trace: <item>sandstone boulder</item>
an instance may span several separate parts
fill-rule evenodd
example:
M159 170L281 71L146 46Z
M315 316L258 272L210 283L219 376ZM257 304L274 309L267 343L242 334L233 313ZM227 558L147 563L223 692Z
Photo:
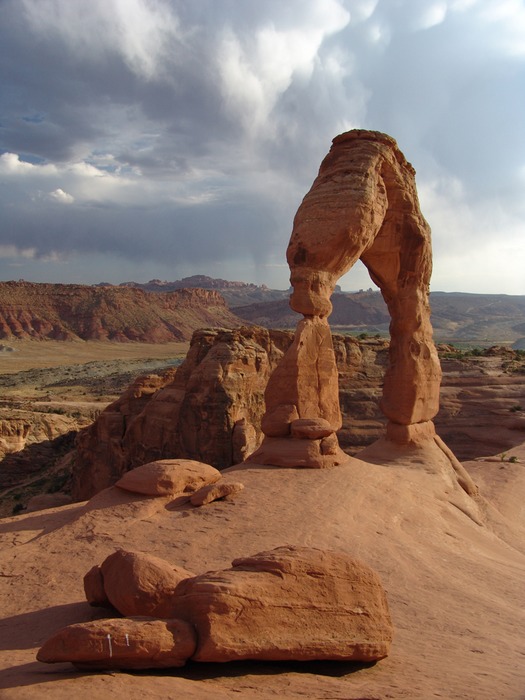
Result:
M100 567L105 595L114 608L126 616L145 616L163 618L172 617L171 612L173 605L172 599L179 582L195 575L181 567L174 566L162 559L142 553L118 550L104 560Z
M111 607L111 604L105 592L101 568L100 566L95 565L86 573L83 579L84 589L87 602L92 606L97 607Z
M362 563L343 554L302 547L286 546L249 557L235 560L230 570L207 573L181 582L177 590L174 615L190 621L197 629L198 645L193 660L220 662L239 659L284 660L310 660L317 659L369 661L379 660L388 654L392 635L392 626L385 594L377 574Z
M178 667L183 666L188 658L192 656L196 647L195 631L191 624L177 619L173 620L130 619L101 620L71 625L59 631L44 643L36 656L39 661L49 663L68 661L82 669L144 669Z
M304 439L309 439L313 440L320 439L330 436L334 432L329 422L321 418L311 418L309 419L297 419L291 423L291 435L293 438Z
M195 506L200 506L208 504L214 501L234 496L244 489L244 484L239 482L231 482L221 481L214 484L203 487L191 495L190 500L191 504Z
M153 496L173 495L195 490L204 485L213 483L221 478L220 472L210 465L192 460L182 459L166 459L145 464L125 473L123 477L114 484L120 488L135 493Z

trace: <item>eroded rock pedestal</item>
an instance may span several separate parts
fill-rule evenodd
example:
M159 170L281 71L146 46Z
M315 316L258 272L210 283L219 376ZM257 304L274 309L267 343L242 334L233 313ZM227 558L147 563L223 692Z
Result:
M428 292L432 264L430 230L420 211L413 170L391 137L377 132L354 130L336 137L329 153L323 161L317 178L297 211L287 253L293 289L290 306L305 317L298 325L294 343L269 381L265 396L267 410L262 424L265 440L248 461L274 465L320 467L337 465L345 457L338 447L335 432L340 426L336 366L327 319L332 309L330 298L338 279L360 259L368 268L371 278L380 288L391 315L390 363L385 378L381 408L388 419L387 438L398 445L435 439L432 420L439 408L440 365L432 338ZM293 425L298 419L323 419L333 431L323 439L294 436Z

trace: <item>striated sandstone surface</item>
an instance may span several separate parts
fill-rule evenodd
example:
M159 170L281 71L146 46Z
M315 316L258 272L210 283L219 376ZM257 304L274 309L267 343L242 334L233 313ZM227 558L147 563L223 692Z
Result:
M100 567L106 593L116 609L124 615L169 618L165 626L150 627L151 637L146 645L141 623L108 620L74 625L61 631L45 643L37 655L38 660L51 663L66 660L87 668L153 668L166 665L169 657L169 632L175 632L173 642L173 666L182 665L187 657L202 662L224 662L242 659L311 661L326 660L372 662L388 656L393 631L386 595L378 575L368 566L345 554L308 547L285 545L255 555L234 560L230 569L210 572L197 576L154 557L120 550L109 556ZM195 628L196 637L189 631Z
M221 477L220 472L210 465L192 460L178 459L166 459L144 464L127 472L116 482L115 486L134 493L155 496L173 495L195 490L201 487L218 481Z
M37 655L39 661L50 663L69 661L81 669L138 669L182 667L194 651L196 646L195 631L191 625L180 620L132 619L117 619L101 620L71 625L59 631L42 645Z
M439 409L440 365L432 338L428 297L432 262L429 226L420 212L413 170L391 137L377 132L355 130L336 137L329 153L322 162L318 176L297 211L287 252L293 290L290 301L291 308L305 317L297 326L295 341L270 379L265 395L267 411L270 415L281 405L295 405L300 418L324 417L339 429L336 362L327 321L332 309L330 299L338 279L361 258L373 280L380 288L391 317L390 331L391 337L389 363L385 374L381 409L392 425L410 426L431 421ZM248 459L266 464L283 464L283 453L290 449L290 467L303 451L302 466L330 466L329 456L323 464L309 446L301 446L267 436L262 447ZM426 431L411 430L408 442L402 434L401 444L418 443ZM387 438L396 444L402 431L392 428ZM340 463L338 450L332 447L333 465Z
M174 592L181 581L194 575L182 567L172 565L162 559L144 553L121 550L115 552L104 560L100 566L100 574L106 598L119 613L125 616L145 616L170 619ZM94 574L90 569L88 581L93 580ZM86 590L86 598L91 591ZM102 599L99 591L98 595Z
M234 560L230 570L211 572L181 582L174 600L174 615L191 622L197 629L198 645L193 660L219 662L243 659L278 660L330 660L375 661L388 655L392 636L392 626L385 594L378 575L365 565L344 554L296 546L282 546L273 550Z
M93 425L78 435L73 482L73 496L78 499L85 499L118 480L126 471L144 463L167 458L184 458L208 463L220 469L242 461L246 454L254 450L260 440L260 423L264 410L264 390L271 372L292 340L289 333L252 327L232 330L202 330L195 333L186 359L175 373L136 382L122 397L107 408Z
M190 496L190 501L193 506L201 506L226 498L230 498L241 492L244 488L244 484L237 482L231 482L221 481L214 484L204 486L199 489Z
M220 325L226 327L235 327L240 325L239 319L228 310L224 298L215 290L191 289L181 289L166 293L152 294L138 289L123 287L52 284L21 282L2 282L0 286L0 338L72 340L97 340L159 342L188 340L195 329L208 325Z

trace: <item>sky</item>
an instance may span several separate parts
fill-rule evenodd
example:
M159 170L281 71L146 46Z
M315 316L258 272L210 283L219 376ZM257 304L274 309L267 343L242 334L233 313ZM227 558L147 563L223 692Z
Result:
M335 135L355 127L390 133L415 169L421 209L432 230L434 256L433 291L525 294L525 0L88 0L0 0L0 280L79 283L173 280L199 274L286 289L290 283L285 254L295 212L312 183ZM340 282L344 290L373 287L360 262Z

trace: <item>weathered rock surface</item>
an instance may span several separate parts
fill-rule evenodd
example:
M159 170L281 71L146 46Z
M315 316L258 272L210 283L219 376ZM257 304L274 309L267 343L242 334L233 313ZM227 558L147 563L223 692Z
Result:
M267 411L271 416L281 405L295 405L300 418L323 418L328 420L336 431L340 426L336 365L327 318L332 310L330 299L338 279L361 259L380 288L391 316L390 360L385 377L381 409L392 424L409 425L430 421L437 413L439 406L440 365L432 338L428 292L432 263L429 227L420 212L413 170L391 137L376 132L355 130L336 137L329 153L321 164L319 174L297 212L287 253L293 291L290 301L291 308L305 317L297 326L295 340L269 381L265 396ZM268 455L275 445L265 445L249 459L276 465L280 454ZM335 465L340 457L333 448ZM396 431L391 431L390 439L395 440ZM315 458L310 466L319 466Z
M190 496L190 503L195 506L202 506L221 499L231 497L241 492L244 488L244 484L239 482L230 482L222 481L201 488Z
M197 661L226 661L240 659L282 660L310 660L317 659L375 661L388 655L392 634L392 627L385 594L377 574L365 565L343 554L302 547L285 546L234 561L230 570L208 573L183 581L178 588L175 603L175 615L191 622L197 628L198 646L193 658Z
M195 575L181 567L174 566L159 558L143 553L118 550L104 560L100 567L101 578L105 595L113 607L124 616L144 616L170 619L173 606L172 598L180 581Z
M63 493L56 492L54 493L41 494L33 497L29 500L26 508L26 512L33 512L41 510L63 506L71 503L72 499L70 495Z
M135 493L154 496L161 496L173 494L180 494L190 491L194 491L205 485L214 483L221 478L221 473L212 466L194 460L178 459L165 459L145 464L128 471L114 485L120 488Z
M94 565L83 577L84 590L87 602L92 606L97 607L113 607L106 594L104 587L104 581L102 575L102 571L100 565Z
M224 298L216 291L192 288L154 294L128 287L49 284L10 281L0 283L0 338L75 340L96 340L162 342L189 339L195 329L209 325L220 325L226 327L235 327L241 324L234 314L228 310Z
M44 644L37 655L38 660L46 662L69 661L83 668L153 668L183 665L187 659L204 662L221 662L243 659L278 660L315 660L376 661L388 655L392 636L392 626L385 593L377 574L366 565L344 554L298 546L283 546L253 556L234 560L231 569L196 576L156 558L120 550L109 556L98 570L96 566L86 575L99 601L102 597L99 587L102 580L108 598L120 612L133 618L76 624L61 630ZM164 622L144 618L166 617Z
M120 399L109 406L92 426L79 434L77 441L76 460L72 490L74 498L82 500L114 483L128 470L148 462L166 458L186 458L208 463L220 469L242 461L258 444L261 438L260 423L264 410L264 390L271 372L291 342L290 333L253 327L233 330L203 330L195 333L186 359L176 372L145 382L137 382Z
M181 667L193 654L196 647L195 631L191 624L178 619L174 620L132 619L125 618L101 620L71 625L61 630L45 642L37 654L37 659L42 662L49 663L68 661L82 669L143 669Z
M74 487L74 498L84 499L114 483L128 470L151 459L190 458L179 437L180 426L194 427L216 423L210 430L214 441L201 429L200 453L191 457L221 469L244 460L259 444L262 432L271 437L289 436L292 422L299 417L294 405L284 404L270 415L264 413L264 391L269 375L293 340L293 333L255 328L244 328L233 331L197 331L194 337L191 350L184 364L184 375L171 370L161 377L153 375L136 380L118 401L109 406L92 425L78 435ZM474 458L481 448L486 455L509 449L519 437L516 426L522 414L510 411L513 406L525 406L525 382L514 359L509 360L503 351L489 356L442 360L444 375L440 411L434 420L438 433L461 459ZM384 435L386 419L379 407L384 374L389 360L389 344L386 339L372 338L362 340L334 333L332 339L339 380L339 395L343 424L337 434L340 444L348 454L353 454ZM206 361L214 344L221 356L232 358L219 373L216 360L212 358L214 382L210 381L204 390L203 405L186 396L186 389L192 395L200 378L209 371L198 367ZM235 400L247 416L236 420ZM493 430L495 410L499 427L497 433ZM251 435L252 449L248 448L247 432ZM243 378L238 368L245 368Z

